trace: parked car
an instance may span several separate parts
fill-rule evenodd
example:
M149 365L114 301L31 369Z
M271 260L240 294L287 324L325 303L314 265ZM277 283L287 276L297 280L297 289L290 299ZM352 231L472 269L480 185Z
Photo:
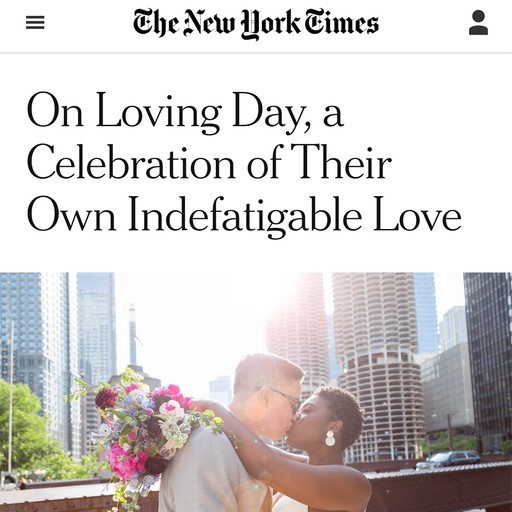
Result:
M456 465L473 464L480 462L480 456L475 450L466 450L464 451L458 451L440 452L429 457L426 461L418 463L416 466L417 470L437 468Z

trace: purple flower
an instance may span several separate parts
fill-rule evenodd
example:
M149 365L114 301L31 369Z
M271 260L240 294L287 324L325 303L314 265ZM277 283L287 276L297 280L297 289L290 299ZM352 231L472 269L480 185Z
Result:
M115 391L110 388L101 388L95 398L95 403L98 408L105 410L105 409L114 407L118 395Z
M161 419L156 416L150 416L145 422L148 433L152 438L158 438L163 437L162 431L161 430L160 423Z
M145 462L144 467L145 471L152 475L158 475L162 473L166 469L168 461L158 456L153 457L148 457Z

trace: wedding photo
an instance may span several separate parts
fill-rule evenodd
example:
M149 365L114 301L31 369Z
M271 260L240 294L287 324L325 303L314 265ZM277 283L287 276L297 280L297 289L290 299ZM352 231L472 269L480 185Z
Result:
M419 487L451 490L461 470L476 490L468 496L465 510L475 510L475 494L483 505L505 499L512 458L510 423L510 329L511 273L231 273L30 273L0 273L1 365L0 393L2 486L0 502L7 512L36 510L38 503L51 499L64 511L78 508L80 500L89 501L92 510L178 511L183 510L271 511L342 510L368 512L389 510L390 486L410 508L418 498ZM490 492L480 482L489 477L497 484Z

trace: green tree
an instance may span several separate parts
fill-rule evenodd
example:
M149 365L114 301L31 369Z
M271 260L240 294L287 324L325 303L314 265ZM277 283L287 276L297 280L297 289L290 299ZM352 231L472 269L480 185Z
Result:
M15 384L13 388L12 469L17 471L27 470L44 469L48 477L52 479L66 479L83 478L93 476L97 466L92 461L93 457L85 457L79 462L75 462L67 454L58 441L48 436L47 420L41 416L41 405L38 397L32 394L28 386L24 384ZM3 380L0 380L0 470L8 470L8 435L9 413L9 384Z
M40 400L31 393L29 387L23 384L15 384L13 388L13 395L12 464L13 468L24 468L30 465L33 460L39 459L51 450L51 443L47 433L47 420L38 414L41 409ZM6 469L8 453L9 390L9 383L0 380L0 444L2 456L2 469Z
M99 463L94 455L89 455L83 456L80 462L77 462L67 455L64 450L60 449L42 458L38 464L38 469L44 469L46 472L46 476L54 480L65 480L89 478L96 474Z
M500 446L500 450L501 450L506 453L512 453L512 439L507 439L509 440L505 440L501 441Z
M427 439L423 440L420 440L420 445L425 455L433 454L439 452L449 450L449 438L448 431L443 431L433 435L429 435ZM477 442L477 437L457 433L453 433L453 446L454 450L476 450Z

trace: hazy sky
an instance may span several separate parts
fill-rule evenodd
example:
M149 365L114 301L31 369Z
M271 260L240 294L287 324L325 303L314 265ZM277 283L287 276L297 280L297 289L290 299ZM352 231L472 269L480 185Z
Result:
M160 274L116 275L123 296L136 305L137 335L144 345L138 347L139 355L138 361L147 373L160 378L166 383L172 382L178 384L189 394L206 396L208 389L208 381L217 375L231 374L239 359L248 352L263 351L264 283L253 275L227 274ZM128 331L117 336L121 367L128 362Z
M137 335L143 345L138 347L138 363L151 375L159 378L165 383L175 383L180 385L185 393L197 396L206 396L208 392L208 381L218 375L231 374L239 359L246 353L265 350L264 341L264 317L266 308L271 308L283 295L290 286L290 279L287 275L227 274L155 274L116 274L118 329L118 350L119 370L129 363L128 304L134 302L136 309ZM438 304L438 321L450 306L464 304L462 274L436 274L436 288Z
M463 277L462 273L436 273L435 276L436 294L437 310L438 321L442 320L442 316L446 313L447 310L454 306L461 306L465 304L463 281Z

